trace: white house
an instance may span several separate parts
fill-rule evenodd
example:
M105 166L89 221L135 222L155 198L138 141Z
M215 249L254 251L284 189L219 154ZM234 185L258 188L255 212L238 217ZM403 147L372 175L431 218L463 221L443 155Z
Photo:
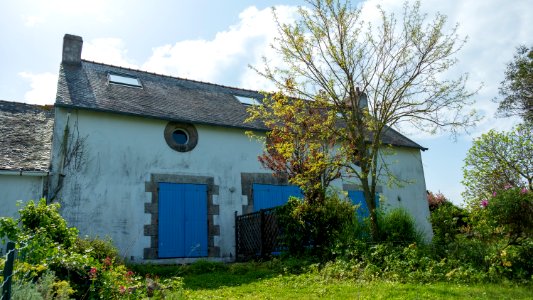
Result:
M247 136L246 131L266 132L266 128L260 123L245 123L248 103L263 97L258 92L167 76L82 60L82 38L65 34L55 109L52 149L47 191L48 201L59 201L62 206L62 213L70 225L77 227L82 235L110 237L126 258L136 262L187 262L200 257L230 262L235 256L235 238L234 215L247 213L269 205L268 199L296 194L295 189L260 165L256 157L262 153L263 145ZM431 233L423 169L420 152L424 148L390 128L382 142L394 146L395 155L388 157L390 168L399 178L414 182L401 188L389 188L384 184L378 187L388 207L403 206L414 216L419 226L429 237ZM353 194L358 188L357 183L337 181L337 187Z

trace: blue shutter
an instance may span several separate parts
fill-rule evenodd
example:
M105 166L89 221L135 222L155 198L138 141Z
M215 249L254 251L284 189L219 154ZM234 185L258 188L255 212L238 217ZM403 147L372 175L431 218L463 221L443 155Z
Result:
M360 205L357 211L357 213L360 218L364 218L369 217L369 209L365 200L363 191L348 191L348 196L352 202L352 203L356 205L358 204ZM379 194L376 194L375 200L377 208L379 205Z
M185 202L185 239L184 243L185 257L198 257L207 256L207 235L208 231L207 224L207 185L192 185L186 194L189 200Z
M207 256L207 185L185 184L159 183L159 206L158 245L159 257L163 258L174 257L192 257Z
M254 211L258 211L262 209L265 209L278 206L285 204L288 200L290 196L303 197L303 195L299 187L295 186L272 185L258 184L253 184L253 191Z

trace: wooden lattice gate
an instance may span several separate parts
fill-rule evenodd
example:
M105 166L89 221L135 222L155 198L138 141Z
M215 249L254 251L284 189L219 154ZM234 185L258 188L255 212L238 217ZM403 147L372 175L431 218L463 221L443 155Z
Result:
M269 256L272 254L280 251L280 242L279 244L280 229L278 225L275 213L275 208L271 208L267 209L263 209L257 212L238 216L239 215L235 214L236 257L236 261L243 261L255 258L264 258Z

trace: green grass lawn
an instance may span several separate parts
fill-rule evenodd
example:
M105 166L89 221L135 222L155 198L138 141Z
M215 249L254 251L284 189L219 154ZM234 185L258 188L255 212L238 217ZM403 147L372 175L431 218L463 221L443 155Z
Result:
M491 283L483 284L459 284L442 282L429 284L407 284L377 280L370 282L364 282L345 279L325 279L320 273L288 268L280 265L265 263L249 263L251 264L215 265L217 264L193 265L188 269L172 267L157 267L153 269L137 270L158 274L162 277L173 276L183 277L184 291L178 298L195 299L533 299L533 285L495 284Z
M493 284L477 285L462 285L446 283L426 284L406 284L376 281L369 283L365 283L343 280L323 281L319 276L306 274L296 275L280 275L272 278L258 279L238 285L234 277L221 274L185 277L185 296L189 299L533 299L533 292L530 287L522 286L505 286ZM227 278L228 285L223 285L221 277Z

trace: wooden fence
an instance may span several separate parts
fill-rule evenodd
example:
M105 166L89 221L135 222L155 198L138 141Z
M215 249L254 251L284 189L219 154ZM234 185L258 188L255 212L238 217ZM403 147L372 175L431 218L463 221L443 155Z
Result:
M281 245L279 242L280 232L275 213L275 208L263 209L257 212L238 216L235 212L235 226L236 248L236 261L244 261L255 258L265 258L281 250Z

